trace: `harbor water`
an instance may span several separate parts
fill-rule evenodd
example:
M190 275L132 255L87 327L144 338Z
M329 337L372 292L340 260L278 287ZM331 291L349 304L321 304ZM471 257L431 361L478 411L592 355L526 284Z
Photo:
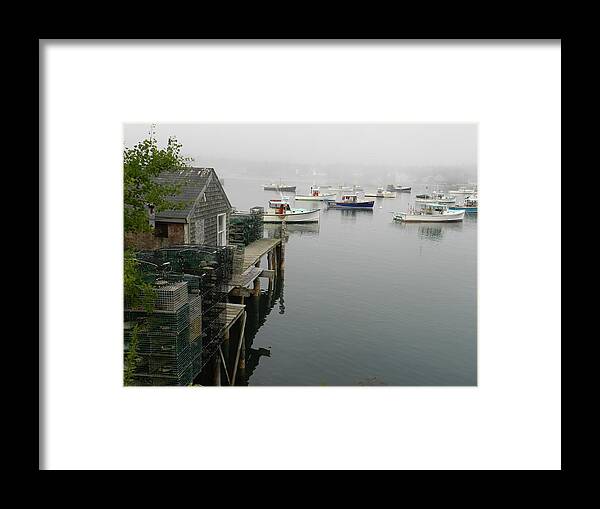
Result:
M415 187L412 193L398 193L396 198L375 199L374 211L327 209L322 202L294 202L292 193L288 193L292 207L321 208L320 224L287 225L284 278L270 297L265 290L259 300L248 298L247 342L252 346L247 360L248 372L247 384L253 386L354 386L358 385L445 386L471 386L477 384L477 215L467 215L460 223L397 223L392 221L392 211L405 211L424 188ZM225 189L233 206L240 210L267 205L269 198L280 198L279 193L262 190L262 181L227 177ZM278 235L279 225L265 225L266 235ZM307 185L298 185L297 194L307 194Z

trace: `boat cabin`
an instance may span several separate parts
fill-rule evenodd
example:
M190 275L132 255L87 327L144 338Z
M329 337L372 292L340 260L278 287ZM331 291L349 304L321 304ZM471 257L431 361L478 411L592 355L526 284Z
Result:
M449 206L445 204L435 203L427 203L429 204L424 204L421 208L421 213L426 214L437 214L442 213L448 210Z
M468 196L470 197L465 198L464 202L464 206L471 207L477 207L478 205L478 201L477 197L472 196Z
M357 195L353 194L346 194L341 196L341 200L340 201L344 203L355 203L359 200L358 199Z
M275 199L269 201L269 208L274 209L276 214L283 214L286 212L290 212L291 208L288 202L284 200L279 200Z

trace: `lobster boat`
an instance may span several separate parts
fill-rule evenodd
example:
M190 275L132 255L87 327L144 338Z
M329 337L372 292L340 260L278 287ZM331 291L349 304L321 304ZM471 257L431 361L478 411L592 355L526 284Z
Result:
M433 192L426 194L422 194L416 195L415 200L416 203L427 204L433 204L437 203L444 204L451 204L456 202L456 198L453 196L447 196L440 192L433 191Z
M309 195L296 195L294 200L305 201L320 201L335 200L335 193L324 193L319 189L311 186Z
M387 186L387 190L389 191L402 192L406 192L410 193L412 189L412 187L408 186L403 186L391 184Z
M341 196L341 200L338 201L328 202L328 207L331 208L358 209L364 209L373 210L374 200L359 200L357 194L346 194Z
M431 204L427 204L418 210L413 208L406 212L395 213L393 217L393 221L406 222L452 222L463 221L465 213L465 210L449 210L447 204L433 203Z
M478 200L477 195L473 195L464 199L463 203L458 205L449 206L449 210L462 210L470 214L477 213L478 209Z
M448 191L449 194L456 195L471 195L475 193L475 189L472 189L464 187L458 187L460 188L456 190L452 190Z
M378 188L376 192L372 193L365 193L365 197L387 198L395 198L397 193L389 191L384 191L382 187Z
M269 200L269 208L263 213L263 223L315 223L319 221L319 217L320 209L313 209L291 208L287 200L283 199L279 200Z
M294 186L282 184L270 183L272 184L267 184L263 185L263 190L267 191L294 192L296 191L296 186Z

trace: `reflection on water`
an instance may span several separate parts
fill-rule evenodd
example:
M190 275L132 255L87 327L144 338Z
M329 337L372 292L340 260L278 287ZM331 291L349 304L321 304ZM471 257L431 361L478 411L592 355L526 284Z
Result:
M249 385L249 381L260 362L261 358L266 357L271 357L271 345L263 344L253 345L258 332L265 324L269 315L277 304L279 314L285 314L285 309L283 295L283 272L280 276L276 278L274 282L270 281L267 291L261 292L260 296L247 298L245 302L246 306L247 318L245 328L246 368L245 375L236 380L236 385L240 385L245 386Z
M342 218L342 222L356 222L359 216L371 216L373 213L373 209L358 209L354 210L350 209L332 209L329 213L336 213L340 214Z
M435 223L421 224L415 223L395 222L394 224L396 228L411 236L414 235L420 239L436 242L442 241L447 234L462 232L463 227L462 222L442 223Z
M443 231L441 226L431 226L419 226L419 237L429 239L431 240L436 241L440 241L443 235Z
M291 236L295 237L310 236L314 237L319 235L319 223L309 223L287 224L284 228L281 225L268 223L264 225L265 235L268 238L283 238L287 242Z

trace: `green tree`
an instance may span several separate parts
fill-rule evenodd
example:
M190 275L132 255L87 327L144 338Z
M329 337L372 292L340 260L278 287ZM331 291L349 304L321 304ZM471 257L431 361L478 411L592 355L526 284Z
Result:
M155 212L167 210L176 210L184 208L187 204L174 202L171 198L179 193L181 186L160 184L154 180L160 173L179 171L187 167L190 160L181 156L181 146L174 137L169 137L166 149L159 148L155 139L153 126L149 137L131 148L124 148L124 232L143 232L151 230L147 205L153 204ZM130 307L142 307L148 312L152 312L155 293L153 286L144 280L134 249L127 249L124 254L124 298ZM135 325L127 355L124 364L124 385L132 385L138 337L145 327L143 322Z
M162 149L158 147L153 130L149 137L131 148L124 148L124 232L141 232L150 230L147 205L153 204L155 212L167 210L176 210L185 208L186 203L177 203L169 199L180 192L180 185L169 185L157 183L155 179L160 173L179 171L187 167L190 160L181 155L181 145L175 137L169 137L167 146Z

